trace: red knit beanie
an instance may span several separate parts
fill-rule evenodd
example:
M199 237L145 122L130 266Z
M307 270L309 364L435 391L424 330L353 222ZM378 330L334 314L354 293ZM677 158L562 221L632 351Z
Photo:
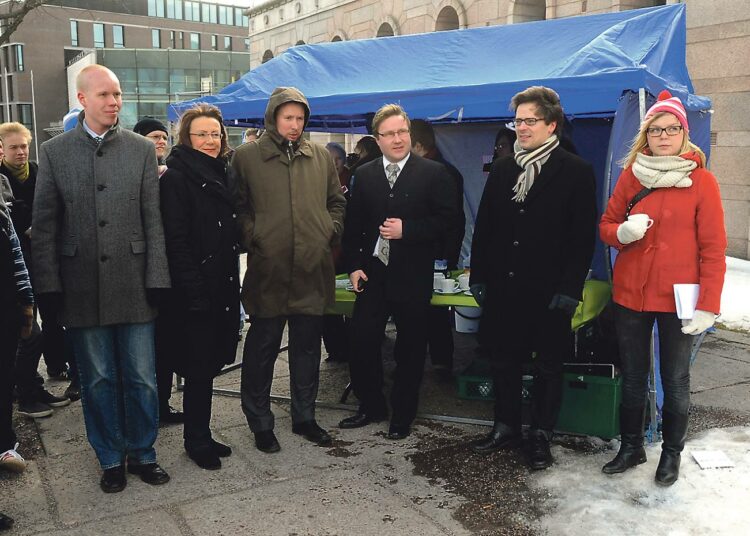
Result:
M678 120L686 132L689 131L687 116L685 109L683 105L678 97L673 97L669 91L663 90L659 95L657 101L647 112L645 116L644 121L657 114L657 113L666 112L673 114Z

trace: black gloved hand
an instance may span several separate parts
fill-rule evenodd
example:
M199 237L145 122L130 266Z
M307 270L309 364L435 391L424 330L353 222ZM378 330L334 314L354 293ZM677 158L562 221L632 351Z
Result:
M146 288L146 298L148 303L151 307L158 308L163 305L166 301L169 295L171 289L167 288Z
M548 307L549 310L559 309L572 316L575 312L578 306L579 301L566 295L562 294L555 294L552 299Z
M483 305L486 295L486 285L477 283L470 285L470 291L478 305L481 306Z
M63 296L62 292L51 292L49 293L43 293L35 296L35 300L41 312L42 317L59 323L59 316L63 307Z

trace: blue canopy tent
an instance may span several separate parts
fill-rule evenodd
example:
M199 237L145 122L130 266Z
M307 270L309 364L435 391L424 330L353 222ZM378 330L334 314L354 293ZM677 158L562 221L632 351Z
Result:
M270 93L278 86L296 86L308 97L311 113L308 131L365 133L374 111L387 102L400 103L412 118L423 118L437 124L437 142L443 153L464 175L467 219L466 258L476 212L486 178L482 171L482 158L491 153L497 124L511 118L510 99L515 93L537 83L557 90L572 126L569 132L581 155L593 163L596 170L602 208L620 171L617 163L637 128L640 107L666 87L682 99L691 115L691 137L708 151L710 100L695 96L685 62L685 5L673 5L597 15L424 34L296 46L252 70L216 95L172 104L168 114L171 120L198 101L218 105L228 126L261 126ZM592 270L595 278L608 280L608 264L604 247L599 244Z

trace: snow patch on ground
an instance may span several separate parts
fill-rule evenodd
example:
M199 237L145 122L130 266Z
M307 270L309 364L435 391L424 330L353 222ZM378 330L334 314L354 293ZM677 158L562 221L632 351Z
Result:
M540 519L540 532L553 536L580 535L592 536L605 535L609 536L657 534L667 536L707 536L748 534L750 517L750 426L708 430L688 442L682 456L680 479L670 488L661 488L654 483L654 475L661 450L659 443L647 447L648 462L622 474L609 476L601 473L601 466L613 458L617 449L584 453L553 444L553 452L556 462L552 469L542 472L531 483L550 492L548 504L552 513ZM690 454L691 450L713 450L722 450L736 466L730 469L701 470Z
M717 321L732 329L738 329L750 332L750 261L735 258L727 257L727 270L721 300L721 315Z

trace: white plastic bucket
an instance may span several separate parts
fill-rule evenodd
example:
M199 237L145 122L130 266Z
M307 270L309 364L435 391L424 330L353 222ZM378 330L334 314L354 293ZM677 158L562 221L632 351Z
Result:
M454 306L456 332L463 333L476 333L479 328L479 319L481 318L482 308L478 307Z

